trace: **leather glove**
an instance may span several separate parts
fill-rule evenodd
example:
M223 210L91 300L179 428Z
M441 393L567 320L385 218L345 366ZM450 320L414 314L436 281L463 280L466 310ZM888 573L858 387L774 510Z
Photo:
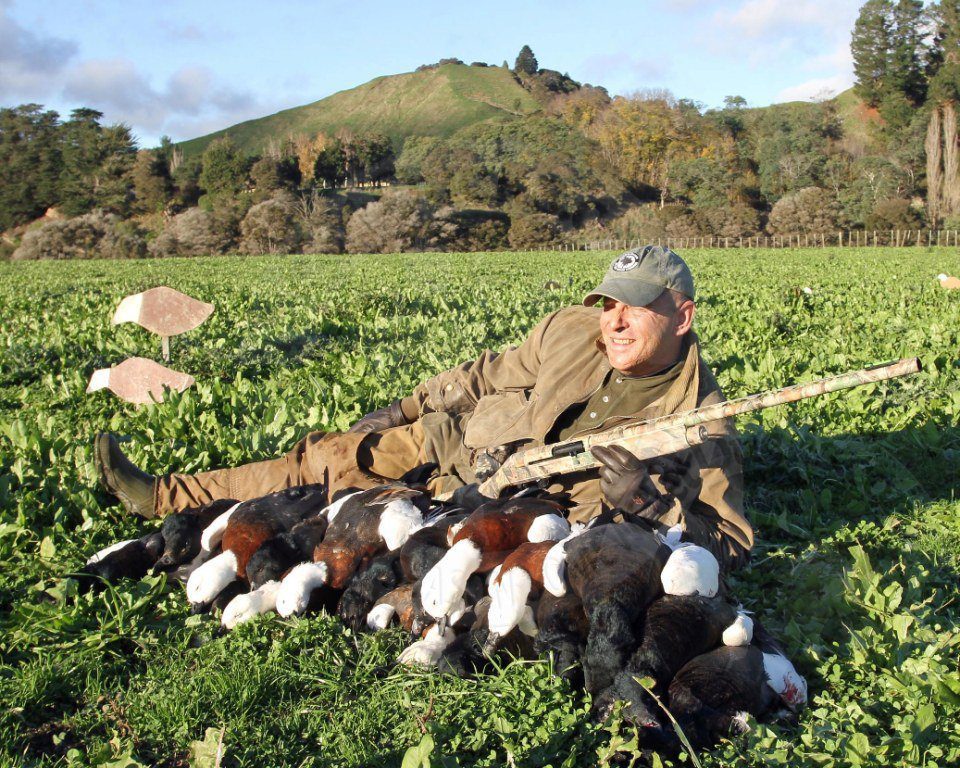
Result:
M348 432L364 434L384 430L411 423L404 414L400 400L396 400L389 405L372 412L362 417L349 428Z
M655 521L673 505L673 495L669 491L678 487L689 466L680 459L665 456L652 459L643 462L620 445L592 447L591 454L603 465L599 468L601 492L608 504L617 509ZM658 474L668 493L662 494L653 483L650 476L651 472Z

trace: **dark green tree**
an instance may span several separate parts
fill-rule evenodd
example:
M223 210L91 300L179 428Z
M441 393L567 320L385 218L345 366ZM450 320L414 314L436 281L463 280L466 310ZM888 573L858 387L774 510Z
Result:
M868 106L876 107L887 93L889 85L887 80L891 64L893 4L891 0L868 0L861 8L852 33L851 50L856 78L855 92Z
M394 171L394 154L392 145L388 137L382 134L368 134L356 138L356 152L362 180L377 182L381 181L392 176Z
M925 53L924 38L924 8L921 0L898 0L892 11L890 60L886 85L890 90L900 92L911 105L917 106L923 103L926 93Z
M234 196L247 186L249 161L229 137L225 136L212 142L203 153L201 161L202 165L198 184L208 195L221 196Z
M537 73L539 68L537 60L532 50L528 45L524 45L517 56L514 68L515 72L529 75L533 75Z
M344 144L340 139L336 138L331 141L319 152L315 163L314 178L324 182L324 186L337 187L343 184L347 177L346 164L346 158L344 150Z
M171 196L173 187L168 168L168 162L163 153L162 148L157 150L143 150L138 152L132 170L132 177L135 201L135 208L138 212L145 213L157 212L163 209Z
M29 221L42 215L46 209L58 203L60 178L62 170L59 115L54 111L44 111L39 104L26 104L18 107L0 109L0 231Z

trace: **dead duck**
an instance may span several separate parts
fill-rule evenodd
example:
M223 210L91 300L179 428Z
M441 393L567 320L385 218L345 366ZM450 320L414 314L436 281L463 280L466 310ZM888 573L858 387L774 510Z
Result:
M547 499L522 497L483 504L467 517L452 536L450 549L423 578L422 595L424 607L430 615L437 619L447 615L463 594L468 579L474 572L485 573L502 563L508 554L525 542L555 541L564 538L571 529L565 518L565 508L557 502Z
M327 517L320 515L302 521L289 530L264 542L249 559L246 568L246 576L251 588L255 590L269 581L280 581L285 574L297 564L310 561L314 550L324 537L328 524Z
M239 504L238 500L228 499L220 499L194 509L168 515L163 518L160 529L164 539L164 552L155 565L157 570L167 571L188 563L201 553L201 540L203 531L221 515Z
M519 624L505 635L493 637L488 627L491 598L487 596L480 599L472 608L463 612L464 619L460 620L457 613L450 619L455 629L452 636L445 635L446 644L435 664L440 671L463 676L481 673L489 668L493 657L501 653L514 658L534 658L534 638L538 632L532 608L527 606ZM473 621L467 631L457 631L472 615Z
M580 663L589 631L589 624L579 597L572 593L557 596L545 591L537 603L535 614L538 631L534 641L534 650L537 655L548 655L553 661L554 670L575 688L583 688L583 672Z
M662 594L660 573L670 554L669 548L663 544L645 527L628 523L596 525L568 542L565 547L567 581L572 591L581 598L590 628L583 658L586 689L594 695L609 687L638 643L635 628L647 607Z
M337 614L346 625L355 631L360 631L367 626L367 616L372 608L380 598L394 589L404 581L400 565L400 555L397 550L374 558L366 568L354 574L347 583L337 609Z
M326 512L329 523L324 539L315 547L311 563L301 564L284 577L277 603L278 611L301 613L306 607L310 592L324 585L341 592L351 577L377 555L399 548L423 523L423 510L430 502L425 490L400 483L390 483L350 494L334 502Z
M721 599L701 597L697 595L680 596L664 595L651 604L642 620L641 642L624 667L616 676L611 686L599 694L594 701L594 711L601 718L607 718L617 700L625 703L623 714L625 719L640 728L662 730L659 720L655 713L658 707L638 681L644 677L653 678L658 694L665 697L667 687L678 670L689 661L721 644L724 631L735 623L738 617L738 610ZM663 740L664 733L647 734L649 740Z
M221 616L221 624L225 629L230 630L259 616L274 611L276 607L276 600L280 585L280 581L272 580L264 583L257 588L237 595L223 608Z
M741 732L746 729L746 714L759 718L785 710L796 712L805 705L807 698L807 684L770 636L757 624L753 643L743 646L722 646L692 659L678 671L668 688L669 708L692 741L700 745L708 745L731 733Z
M137 539L122 541L105 548L94 554L74 576L78 584L78 589L82 594L88 591L102 589L106 583L126 578L139 580L148 574L160 557L164 546L163 536L158 530Z
M495 638L507 634L519 624L524 615L529 600L538 598L543 588L543 570L545 557L555 545L553 541L537 542L525 542L506 557L490 586L489 591L491 602L488 612L488 628L491 636Z
M683 532L681 525L676 525L667 530L665 535L656 534L670 549L671 553L661 572L661 583L665 594L678 596L691 595L698 595L708 598L716 596L720 590L719 563L714 555L704 547L682 540Z
M424 527L413 533L400 549L400 567L405 581L413 582L421 579L443 558L450 546L452 537L460 529L468 514L454 514Z
M379 631L385 629L395 621L402 628L409 631L412 625L414 610L412 584L403 584L378 598L366 617L366 627L372 631Z
M246 577L246 566L253 554L268 540L289 530L308 516L319 514L327 500L323 486L300 486L273 493L244 502L220 516L201 535L201 547L210 550L214 540L222 527L221 553L197 568L187 580L187 597L192 604L209 603L223 588L236 579Z

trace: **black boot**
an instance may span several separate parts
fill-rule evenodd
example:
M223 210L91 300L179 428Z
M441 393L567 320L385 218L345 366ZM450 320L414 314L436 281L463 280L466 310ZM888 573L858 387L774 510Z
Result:
M98 433L94 441L94 459L101 485L110 493L117 498L127 511L149 519L155 517L155 500L156 478L135 466L121 451L115 437L109 433Z

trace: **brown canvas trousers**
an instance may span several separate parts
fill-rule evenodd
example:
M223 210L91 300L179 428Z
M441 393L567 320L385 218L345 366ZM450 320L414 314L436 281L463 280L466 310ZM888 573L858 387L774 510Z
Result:
M160 516L199 506L217 499L247 500L297 485L324 483L331 496L340 490L369 488L389 480L398 480L407 472L427 463L437 463L439 477L429 484L433 495L448 492L464 484L475 481L469 460L469 452L463 447L461 416L437 413L427 415L412 424L369 434L311 432L282 457L234 467L193 474L169 474L158 478L155 497L155 513Z

